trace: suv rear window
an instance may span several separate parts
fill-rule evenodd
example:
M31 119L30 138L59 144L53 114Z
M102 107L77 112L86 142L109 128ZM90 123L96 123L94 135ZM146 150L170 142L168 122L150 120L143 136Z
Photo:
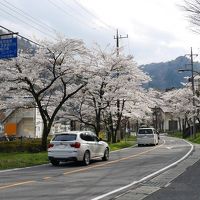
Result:
M88 133L84 133L80 135L81 139L87 141L94 141L95 140L94 136Z
M59 134L61 135L56 135L53 139L53 141L72 141L76 140L77 135L75 134Z
M152 129L139 129L138 134L153 134L153 133Z

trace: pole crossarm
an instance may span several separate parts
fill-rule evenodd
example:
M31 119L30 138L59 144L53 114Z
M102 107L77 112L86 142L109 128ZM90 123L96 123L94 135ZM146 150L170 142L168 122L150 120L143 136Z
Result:
M117 55L118 57L119 55L119 39L128 38L128 34L125 36L123 36L119 35L118 30L117 28L116 36L114 36L114 39L116 39Z
M183 72L188 71L192 72L192 70L190 69L178 69L178 72ZM198 71L193 70L193 72L199 75L200 75L200 72Z

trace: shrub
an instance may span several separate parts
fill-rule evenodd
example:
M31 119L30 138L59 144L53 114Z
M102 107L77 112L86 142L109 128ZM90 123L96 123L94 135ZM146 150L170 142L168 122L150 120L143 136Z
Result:
M24 139L22 140L6 141L4 141L0 142L0 152L6 152L4 153L15 152L27 152L36 153L42 151L41 140L37 139Z

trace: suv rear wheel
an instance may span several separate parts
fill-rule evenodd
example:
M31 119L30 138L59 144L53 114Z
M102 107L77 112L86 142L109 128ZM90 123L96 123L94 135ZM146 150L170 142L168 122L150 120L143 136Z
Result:
M58 160L52 159L54 160L50 160L51 164L54 166L58 166L60 162Z
M86 166L90 164L90 155L89 151L86 151L83 158L83 164Z
M104 156L102 158L103 161L107 161L109 158L109 149L107 147L104 152Z

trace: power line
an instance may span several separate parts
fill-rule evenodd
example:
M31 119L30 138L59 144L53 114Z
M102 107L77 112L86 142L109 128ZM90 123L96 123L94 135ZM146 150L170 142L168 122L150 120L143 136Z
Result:
M52 27L51 27L48 25L40 21L39 19L35 18L28 13L17 7L5 0L3 1L9 5L10 6L14 8L12 9L13 8L8 8L10 9L17 13L18 13L22 16L30 20L36 24L44 28L45 28L45 30L47 29L52 32L54 33L57 31ZM3 4L1 1L0 3ZM6 6L5 3L4 6Z
M95 18L99 21L105 26L112 30L115 30L115 28L109 25L102 20L91 12L91 11L87 9L80 3L76 0L74 0L74 4L75 3L83 10L91 16Z
M84 20L80 19L75 16L71 14L67 11L66 12L66 8L65 10L64 8L59 6L50 0L48 0L50 4L51 4L63 13L68 16L71 16L72 18L76 18L79 22L81 25L83 23L88 26L88 25Z
M41 45L23 36L19 34L16 35L34 44L38 46L42 46ZM14 32L10 30L5 27L0 25L0 29L1 28L11 33L15 33Z
M23 20L18 17L17 16L10 13L1 8L0 9L1 10L5 13L11 16L19 21L23 22L23 23L28 25L29 26L30 26L36 30L44 34L45 35L49 35L51 38L56 39L54 37L46 32L44 32L38 28Z
M6 1L0 2L0 4L5 8L0 8L3 12L19 21L20 21L25 24L32 27L45 35L47 35L52 38L55 39L49 31L50 32L56 33L56 31L55 29L40 21L21 9L5 0ZM49 0L48 0L52 5L61 11L65 14L72 17L77 19L81 24L85 24L88 26L92 26L88 23L87 23L83 20L85 16L83 13L79 12L78 13L83 16L80 20L80 18L75 16L64 9L62 5L61 6L54 3L53 1ZM101 23L110 28L112 26L107 25L106 23L102 21L89 11L82 6L77 2L75 2L76 4L77 5L88 14L91 16L92 16L100 21ZM63 4L69 7L73 10L75 10L76 9L67 4L62 0L60 0ZM95 25L96 25L93 21L92 23ZM6 8L7 10L3 9ZM23 18L19 17L22 16ZM45 29L45 31L42 30Z
M74 0L72 2L75 4L76 8L75 8L72 6L68 4L63 0L59 0L63 5L70 8L70 12L72 10L74 10L76 14L77 12L79 17L80 14L82 16L81 20L87 17L87 18L90 17L90 18L92 17L102 24L101 28L102 27L104 28L106 27L113 30L114 28L110 26L104 22L96 16L91 12L84 7L80 4ZM91 23L92 28L98 27L98 26L96 22L93 21L95 20L89 20L89 24L87 21L88 24L86 25L90 25ZM79 11L82 11L80 10L84 11L84 13ZM76 9L77 7L78 5L78 9Z
M85 17L85 15L80 12L76 9L72 7L72 6L68 4L63 0L59 0L63 5L70 8L70 10L73 10L77 13L83 17Z
M72 6L68 4L63 0L59 0L66 8L70 8L71 14L72 12L78 14L78 18L76 17L79 21L84 21L84 23L88 26L91 26L93 29L93 26L97 25L94 23L90 20L90 21L86 19L87 22L86 23L85 20L82 20L86 18L86 16L80 12L78 11L80 10L78 10ZM75 17L74 16L73 13L71 16Z

